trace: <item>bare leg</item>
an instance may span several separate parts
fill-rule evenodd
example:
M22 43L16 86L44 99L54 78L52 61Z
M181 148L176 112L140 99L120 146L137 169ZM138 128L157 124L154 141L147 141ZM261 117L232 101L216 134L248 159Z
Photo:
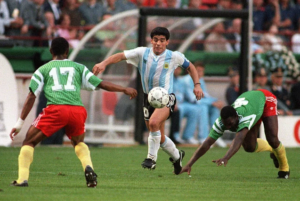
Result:
M142 167L151 169L155 169L156 163L159 147L162 147L163 151L165 152L175 160L177 160L180 158L179 151L177 150L175 145L172 140L169 139L164 133L165 122L168 117L170 113L170 109L166 107L165 108L159 109L155 109L148 123L146 120L146 124L149 130L150 130L150 134L148 138L148 151L147 158L143 161L142 166Z
M278 119L276 115L275 116L271 116L263 118L263 122L265 131L266 138L268 142L273 149L276 149L279 145L280 143L278 137Z
M150 132L148 139L148 151L147 158L149 158L156 162L157 159L158 151L161 143L165 140L164 133L164 129L165 121L168 117L170 112L168 108L164 107L166 108L159 109L155 109L149 120L150 121L146 121L146 124Z
M278 160L279 164L279 172L278 174L279 178L288 178L289 176L289 168L288 161L286 155L285 148L280 142L278 138L278 118L275 114L274 116L271 116L263 118L264 127L267 140L272 148L273 148L274 153Z
M259 125L256 125L250 129L247 134L244 140L242 145L243 145L244 150L247 152L254 152L256 148L257 140L257 136L259 128Z
M180 158L179 151L176 147L176 146L172 140L164 134L165 122L168 117L170 114L170 109L166 107L164 108L155 110L150 119L149 124L150 131L154 131L159 128L161 136L160 145L160 146L164 152L165 152L174 160L172 161L176 161ZM155 148L156 147L157 150L156 154L158 152L159 146L157 148L156 146L160 144L156 144ZM152 132L150 132L150 137L152 134Z
M149 118L148 126L148 130L149 128L150 132L154 132L160 130L161 136L161 143L165 142L164 141L164 128L166 119L169 117L170 113L170 109L166 107L159 109L155 109L155 110L152 115L150 119Z
M259 132L260 124L256 124L248 133L243 143L244 150L247 152L260 152L267 151L271 152L273 151L271 146L269 145L267 141L259 138L257 136Z
M43 132L33 126L32 125L29 129L23 142L23 146L26 145L33 147L34 147L43 140L47 138L47 136L46 136L42 133Z

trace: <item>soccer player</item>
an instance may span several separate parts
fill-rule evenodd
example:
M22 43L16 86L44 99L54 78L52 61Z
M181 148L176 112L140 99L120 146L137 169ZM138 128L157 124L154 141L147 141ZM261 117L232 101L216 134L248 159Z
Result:
M124 60L138 68L141 77L144 96L144 104L143 108L144 114L144 119L147 127L150 131L150 134L148 138L148 153L146 158L141 164L143 168L155 169L158 151L160 147L170 156L170 160L173 164L175 174L179 174L182 167L181 163L185 153L177 149L173 141L164 134L164 130L165 122L168 118L173 110L176 100L175 94L170 95L170 100L168 106L160 109L156 109L150 106L147 97L148 92L155 87L163 87L171 94L173 91L173 78L174 70L179 66L188 71L194 82L194 89L193 91L198 101L203 95L196 70L193 64L187 60L183 54L166 49L166 48L169 43L170 32L165 27L156 27L150 32L152 48L144 47L140 47L112 55L100 63L96 64L93 69L93 73L96 75L104 71L107 65L119 62Z
M289 179L290 171L286 155L285 148L278 139L278 128L277 105L277 99L269 90L260 89L256 91L249 91L241 94L238 98L232 105L223 107L220 113L220 117L215 122L208 136L205 141L195 152L187 164L182 169L181 173L186 172L190 174L192 165L202 156L208 151L208 150L223 133L226 129L237 133L229 149L223 158L217 160L213 160L218 166L227 165L228 161L239 149L243 145L245 152L261 152L266 151L270 152L270 156L273 160L275 167L279 168L278 177L279 178ZM263 122L267 141L257 138L261 122Z
M14 127L10 132L10 136L12 140L20 131L25 120L31 109L38 94L43 90L47 99L47 107L43 110L30 127L23 142L18 159L19 169L18 179L13 181L12 185L25 187L28 186L29 171L30 165L33 160L34 147L45 138L50 136L57 131L64 127L66 133L75 149L75 152L81 163L85 172L86 182L88 187L95 187L97 184L97 176L94 171L88 146L84 143L85 125L87 114L82 102L80 95L80 88L87 90L103 89L109 91L113 91L122 92L128 95L132 98L136 97L137 93L136 89L123 87L100 79L91 73L84 65L68 60L69 44L63 37L53 39L50 50L53 60L42 66L33 73L29 87L30 91L28 95L22 110L21 115Z

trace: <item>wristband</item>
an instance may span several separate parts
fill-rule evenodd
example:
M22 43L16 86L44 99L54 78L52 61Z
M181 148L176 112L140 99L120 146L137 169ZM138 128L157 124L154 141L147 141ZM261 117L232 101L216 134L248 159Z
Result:
M195 83L194 86L196 86L198 84L201 86L201 84L200 83Z
M14 129L15 127L17 131L21 130L22 127L24 123L24 119L23 121L21 118L19 118L14 127Z

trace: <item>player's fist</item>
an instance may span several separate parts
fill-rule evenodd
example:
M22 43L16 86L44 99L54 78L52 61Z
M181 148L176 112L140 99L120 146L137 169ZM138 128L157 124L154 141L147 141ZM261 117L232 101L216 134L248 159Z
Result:
M98 75L100 73L104 72L104 71L106 67L106 66L101 63L97 63L99 64L95 64L92 70L92 71L94 75Z
M137 90L133 88L125 88L124 92L125 94L130 96L130 99L132 99L136 97L137 95Z

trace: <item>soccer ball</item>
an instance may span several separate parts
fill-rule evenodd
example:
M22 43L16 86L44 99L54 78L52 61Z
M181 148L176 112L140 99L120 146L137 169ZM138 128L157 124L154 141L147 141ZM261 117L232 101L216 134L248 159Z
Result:
M152 107L157 108L162 108L166 106L168 104L169 100L169 95L167 90L161 87L156 87L151 89L148 95L148 101Z

